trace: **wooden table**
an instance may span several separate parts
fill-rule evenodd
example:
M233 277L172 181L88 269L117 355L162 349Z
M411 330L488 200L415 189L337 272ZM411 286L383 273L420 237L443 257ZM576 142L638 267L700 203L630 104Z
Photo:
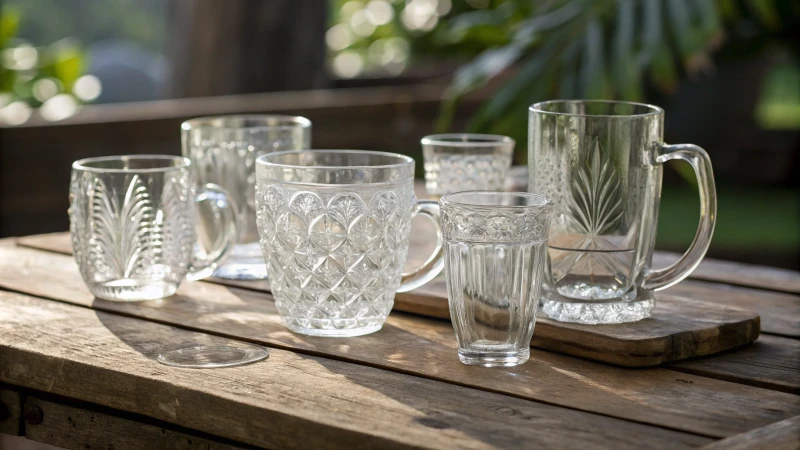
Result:
M211 282L185 282L175 297L151 302L119 303L95 299L84 286L70 252L67 237L64 233L0 241L0 432L72 449L185 448L197 449L262 448L679 448L684 447L797 449L800 438L800 273L719 261L705 261L690 279L671 289L674 293L703 291L709 300L751 309L761 315L761 336L753 345L713 356L671 363L656 368L627 369L536 349L526 364L512 368L467 367L458 361L453 330L447 321L394 311L381 332L358 338L315 338L293 334L281 325L270 295L259 290L258 283L233 287ZM154 360L163 351L196 343L258 343L271 348L268 360L241 367L203 370L170 368Z

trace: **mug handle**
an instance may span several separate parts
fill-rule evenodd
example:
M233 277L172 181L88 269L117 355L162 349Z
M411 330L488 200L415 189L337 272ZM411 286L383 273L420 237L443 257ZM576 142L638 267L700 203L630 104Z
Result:
M401 283L397 292L406 292L417 288L425 284L440 274L444 267L443 250L443 240L440 222L440 208L438 202L429 200L421 200L417 202L415 209L412 214L412 217L420 215L429 219L435 226L437 237L437 244L431 255L421 267L411 272L402 274Z
M220 236L215 239L212 248L207 253L205 258L199 259L193 252L188 273L185 277L189 280L194 281L202 279L211 275L219 264L229 253L237 242L238 232L236 219L237 213L235 205L229 201L229 194L222 188L215 184L210 183L203 186L203 190L195 196L195 203L208 202L213 211L213 217L218 226L214 228L221 230Z
M709 248L716 220L717 204L715 185L710 158L704 149L696 145L690 144L677 144L659 146L656 162L662 164L667 161L675 159L688 162L694 170L696 175L699 189L700 207L700 218L698 228L694 239L689 248L680 259L668 267L661 269L652 270L647 274L644 284L645 289L659 290L667 288L679 282L688 276L699 264Z

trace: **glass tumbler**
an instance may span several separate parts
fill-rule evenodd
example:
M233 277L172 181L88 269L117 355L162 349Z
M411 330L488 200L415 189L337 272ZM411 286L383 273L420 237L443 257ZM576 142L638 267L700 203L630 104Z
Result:
M426 136L421 141L423 152L427 193L435 198L448 193L470 190L503 190L511 163L515 142L511 137L495 135L455 133Z
M255 162L257 157L266 153L277 151L308 149L311 145L311 123L307 118L281 115L241 115L198 118L182 123L182 140L183 156L192 160L196 178L200 186L209 183L217 184L230 193L231 202L236 205L239 234L237 243L230 254L214 273L217 277L229 279L263 279L267 277L266 267L258 241L255 211ZM216 230L210 229L204 224L202 228L204 233L212 236L218 234Z
M544 196L525 193L478 191L467 191L443 196L440 201L441 223L444 239L446 280L451 318L457 338L459 359L465 364L487 366L512 366L528 361L536 314L542 287L549 225L554 203Z
M347 150L315 150L271 153L258 157L256 195L258 226L277 309L288 328L297 333L319 336L358 336L379 330L392 308L395 294L419 287L439 274L443 267L440 239L432 255L417 271L402 274L408 250L412 216L419 215L432 219L438 231L439 205L432 201L417 201L413 191L414 160L406 156L382 152Z
M655 303L652 291L666 288L687 277L701 261L710 243L716 218L716 196L711 163L704 149L692 144L667 145L663 141L664 110L651 105L623 102L566 100L537 103L530 108L529 149L529 190L547 195L555 201L556 209L549 235L548 285L543 304L544 313L556 320L592 324L631 322L648 317ZM686 161L692 166L697 176L700 198L700 221L694 241L681 259L671 266L660 269L651 268L661 191L663 163L675 159Z
M73 251L83 279L94 296L107 300L126 301L157 299L173 295L184 277L198 279L208 276L232 247L236 238L235 208L228 202L227 193L216 185L206 185L198 195L187 158L143 154L139 156L117 156L83 159L73 163L70 192L70 225ZM194 257L196 210L205 211L198 216L223 232L214 239L215 247L208 249L207 258L199 261Z

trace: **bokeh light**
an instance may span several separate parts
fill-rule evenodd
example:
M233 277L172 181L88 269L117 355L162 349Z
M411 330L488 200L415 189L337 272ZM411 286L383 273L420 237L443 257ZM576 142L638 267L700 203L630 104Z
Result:
M343 50L351 45L353 41L349 28L343 24L336 24L327 31L326 36L326 43L329 49L336 52Z
M368 21L372 23L373 25L378 26L384 25L388 23L393 19L394 11L391 5L386 0L372 0L367 5L365 9L365 15Z
M338 76L345 78L352 78L361 73L364 63L362 56L355 52L351 51L346 51L337 55L334 59L332 64L334 73Z
M89 102L98 98L102 91L102 86L100 80L95 75L85 75L78 78L74 84L72 91L77 98L85 102Z
M20 125L26 122L30 117L32 113L31 107L23 101L15 101L0 109L0 122L2 122L11 125Z
M32 91L35 99L42 103L60 92L59 82L51 78L44 78L38 80L33 84Z
M58 121L63 120L74 115L78 108L78 103L74 96L66 94L58 94L43 103L39 110L40 115L47 121Z

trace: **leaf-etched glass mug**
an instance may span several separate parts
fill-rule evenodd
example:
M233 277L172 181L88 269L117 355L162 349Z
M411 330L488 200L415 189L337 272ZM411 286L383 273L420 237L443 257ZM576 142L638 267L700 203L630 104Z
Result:
M266 268L258 241L255 212L255 159L268 152L308 149L311 145L311 122L304 117L281 115L233 115L190 119L181 125L183 156L191 160L197 181L200 186L210 183L217 184L228 192L237 209L239 234L238 241L231 252L214 273L217 277L229 279L263 279L267 277ZM203 233L213 235L218 234L217 230L204 229Z
M443 267L441 233L433 254L417 271L402 274L408 250L412 216L421 215L433 220L438 232L439 205L432 201L416 201L413 188L414 160L406 156L380 152L348 150L314 150L270 153L258 158L256 196L258 227L277 309L288 328L299 333L318 336L358 336L379 330L392 308L395 294L419 287L439 274Z
M158 299L173 295L183 278L200 279L210 275L235 242L237 233L234 207L228 202L227 193L216 185L208 185L197 195L188 159L174 156L143 155L90 158L76 161L72 167L69 216L73 252L83 279L94 296L108 300L127 301ZM215 228L222 231L203 259L194 254L196 216L201 221L216 223Z
M689 275L701 261L709 246L716 218L716 194L710 158L702 148L691 144L666 145L663 141L664 110L653 105L608 101L559 100L537 103L530 108L529 137L529 191L545 194L554 200L556 208L551 224L548 247L548 282L542 308L550 318L562 321L594 324L630 322L648 317L655 304L653 292L674 285ZM686 253L674 265L661 269L651 269L661 189L663 162L678 159L688 162L696 172L700 197L700 220L695 239Z

